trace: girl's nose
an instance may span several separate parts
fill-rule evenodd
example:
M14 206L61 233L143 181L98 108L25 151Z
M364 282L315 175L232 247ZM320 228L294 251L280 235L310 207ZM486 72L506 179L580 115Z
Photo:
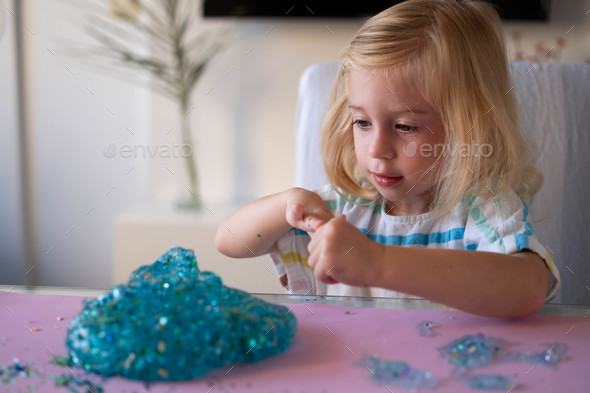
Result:
M369 147L369 153L372 158L391 159L395 158L396 154L396 151L392 140L392 136L385 130L381 128L376 128L373 133Z

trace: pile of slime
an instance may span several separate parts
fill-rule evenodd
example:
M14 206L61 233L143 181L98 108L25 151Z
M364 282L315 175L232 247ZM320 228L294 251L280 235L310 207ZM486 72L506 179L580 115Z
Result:
M120 375L131 379L147 381L195 379L213 369L240 362L255 362L279 353L289 347L295 334L297 322L294 316L286 307L266 302L243 291L225 286L215 273L199 271L193 251L177 247L171 249L153 264L140 267L131 274L128 282L113 287L111 291L98 298L84 300L83 309L72 321L68 328L66 344L74 366L105 376Z

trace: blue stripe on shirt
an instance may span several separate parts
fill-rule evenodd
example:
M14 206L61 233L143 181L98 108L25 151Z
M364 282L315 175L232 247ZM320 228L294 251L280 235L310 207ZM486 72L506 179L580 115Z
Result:
M523 206L523 218L522 220L525 226L524 233L516 233L516 244L517 250L529 249L529 237L534 234L534 231L531 224L527 221L528 213L528 205L521 199Z
M292 228L292 231L293 229L295 235L297 236L298 235L304 235L309 236L309 234L307 232L297 228Z
M366 235L372 240L385 245L395 245L399 246L416 245L426 246L432 243L448 243L455 240L462 240L464 236L465 228L455 228L444 232L434 232L429 234L417 233L406 235L391 235L387 236L381 235ZM368 231L360 229L365 233Z
M395 245L399 246L416 245L426 246L432 243L448 243L455 240L462 240L464 237L465 227L459 227L461 228L456 228L443 232L434 232L429 234L417 233L406 235L366 235L372 240L380 243L384 245ZM295 235L303 235L308 236L308 233L302 230L295 228L293 228ZM363 233L367 233L367 229L359 228Z

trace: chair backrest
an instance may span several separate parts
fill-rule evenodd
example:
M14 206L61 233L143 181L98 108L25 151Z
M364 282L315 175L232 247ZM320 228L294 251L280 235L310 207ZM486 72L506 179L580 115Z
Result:
M515 92L519 102L523 130L533 149L536 160L535 165L544 173L544 184L530 207L533 226L540 241L547 247L560 270L562 282L561 288L553 302L579 304L590 304L590 80L590 66L585 64L547 63L537 63L516 61L511 63L511 69ZM323 62L310 65L300 76L295 127L296 155L296 186L313 190L327 182L320 153L321 125L328 107L339 66L337 62Z

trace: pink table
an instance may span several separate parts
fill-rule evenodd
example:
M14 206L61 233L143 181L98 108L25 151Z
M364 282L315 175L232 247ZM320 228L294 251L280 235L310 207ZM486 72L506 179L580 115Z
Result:
M374 355L383 359L403 361L418 369L430 371L443 383L432 392L477 392L451 377L452 367L439 356L438 348L463 335L481 333L505 339L513 343L512 350L523 352L541 352L548 343L560 342L569 345L566 358L556 367L546 367L523 362L495 364L479 369L478 373L506 375L518 383L517 392L590 392L590 318L585 316L536 315L516 320L501 320L479 317L456 311L444 310L400 310L350 307L304 302L286 304L298 318L298 329L292 346L282 354L254 364L237 364L213 371L199 379L185 382L151 384L148 389L143 383L115 377L104 380L92 374L90 388L95 393L98 385L105 393L162 392L334 393L407 392L406 388L376 383L368 369L357 364L363 356ZM9 379L0 374L0 392L68 392L67 387L55 387L54 378L60 375L71 375L81 379L88 378L82 370L67 368L49 363L55 355L66 355L65 336L69 321L80 311L83 297L0 292L0 365L12 365L16 357L20 365L26 365L38 375ZM425 319L439 323L434 337L422 337L414 326ZM89 392L87 387L70 385L79 392Z

